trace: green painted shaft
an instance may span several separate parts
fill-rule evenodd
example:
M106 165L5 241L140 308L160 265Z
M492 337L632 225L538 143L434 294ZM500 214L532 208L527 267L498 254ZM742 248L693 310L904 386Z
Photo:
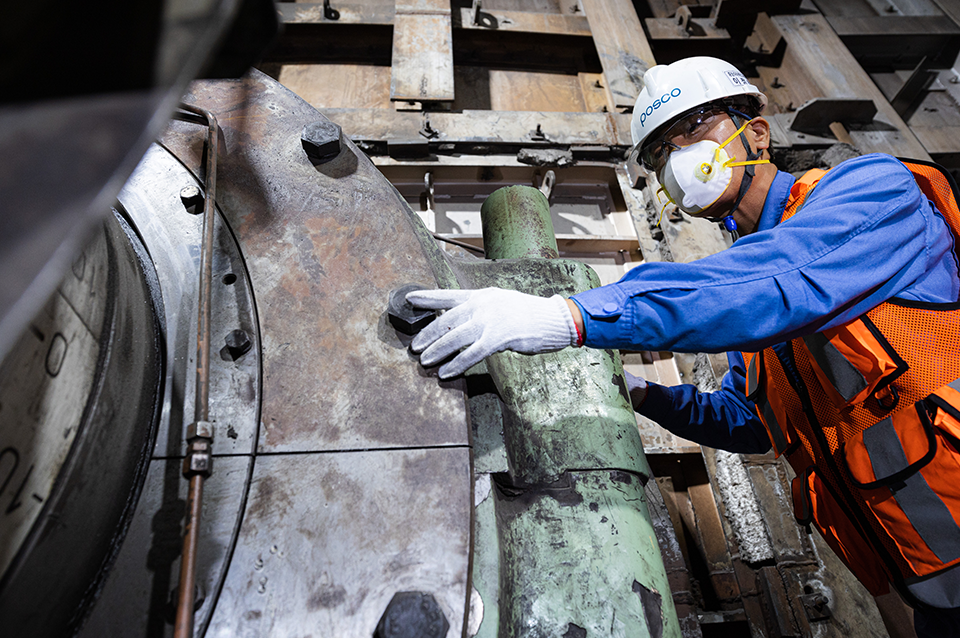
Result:
M486 369L496 393L471 398L478 483L490 485L488 496L476 504L474 583L486 609L477 638L525 638L572 635L654 638L680 636L680 628L645 497L644 484L652 478L625 385L620 357L615 350L570 349L533 356L504 351L486 358ZM496 286L542 296L567 296L599 285L597 275L583 263L559 258L546 198L534 188L514 186L495 191L483 205L484 242L488 260L472 260L458 264L458 279L465 288Z
M487 259L516 259L534 257L556 259L559 255L548 201L540 190L527 186L515 185L498 189L487 198L481 208L484 246Z

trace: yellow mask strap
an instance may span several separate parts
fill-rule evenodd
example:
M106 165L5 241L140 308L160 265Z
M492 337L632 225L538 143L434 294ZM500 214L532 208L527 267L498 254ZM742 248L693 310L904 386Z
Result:
M720 150L722 149L742 133L753 120L748 120L721 144L718 147L715 153L715 162L719 159ZM753 165L770 163L770 160L757 160L738 162L729 160L723 164L724 168L729 167Z
M660 187L655 194L660 201L660 193L663 193L667 200L661 207L656 227L660 227L665 209L670 203L675 203L672 198L666 190L661 186Z

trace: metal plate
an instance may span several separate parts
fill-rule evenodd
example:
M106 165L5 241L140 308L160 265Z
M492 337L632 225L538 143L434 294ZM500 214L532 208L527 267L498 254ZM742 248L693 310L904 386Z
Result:
M207 635L211 637L307 635L370 638L391 597L399 591L426 591L435 597L450 624L450 635L461 634L465 615L471 505L469 452L466 448L326 454L260 456L257 461L249 503L231 569Z
M166 310L166 342L170 365L167 371L163 411L155 452L156 456L182 457L185 451L184 430L194 417L197 303L199 280L199 250L202 216L187 213L179 194L185 186L203 186L177 159L155 144L148 151L119 195L119 201L143 238L157 271ZM214 425L214 454L249 454L254 447L258 427L260 396L260 348L253 293L237 242L219 214L215 221L211 327L210 418ZM219 354L226 336L234 329L243 329L251 339L252 349L237 360ZM202 134L206 129L195 127Z
M211 416L235 415L238 438L231 443L218 428L215 461L202 516L199 581L205 598L196 615L196 635L223 635L371 635L393 593L414 590L432 593L457 635L463 627L467 594L472 496L469 437L462 381L441 382L408 352L409 337L398 334L386 320L388 293L405 282L431 286L450 273L433 274L441 254L396 191L349 141L334 160L314 166L302 151L299 136L304 125L322 116L268 77L258 74L246 81L200 82L184 100L214 111L222 127L216 203L222 216L214 265L215 285L228 272L238 276L230 286L214 286L214 326L253 325L254 350L234 364L214 356ZM178 193L184 185L197 184L205 130L173 122L158 148L152 149L121 196L151 250L170 311L167 342L172 362L163 428L148 487L129 538L84 635L165 635L173 630L165 620L178 562L184 482L176 472L180 441L192 399L192 339L195 305L198 220L183 212ZM258 353L264 375L256 378Z
M468 444L468 436L461 382L440 382L426 374L387 321L385 312L390 290L407 283L436 286L436 279L413 228L413 213L363 153L346 139L339 157L315 167L301 148L300 135L304 125L323 118L311 106L263 74L256 72L241 82L207 82L195 84L184 100L219 114L224 142L218 173L218 203L237 236L255 292L262 336L263 398L260 452L339 450ZM182 123L173 123L162 141L188 166L200 166L203 132Z

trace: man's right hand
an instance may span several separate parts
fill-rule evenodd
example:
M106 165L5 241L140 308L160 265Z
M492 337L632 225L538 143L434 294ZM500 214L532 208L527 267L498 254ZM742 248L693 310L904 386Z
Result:
M421 353L421 364L430 367L462 349L456 358L440 367L439 376L444 379L456 376L490 355L507 349L527 354L557 351L572 345L578 345L579 339L573 317L565 299L558 295L546 298L498 288L487 288L478 290L424 290L407 293L406 300L416 307L447 311L417 334L411 345L412 351Z

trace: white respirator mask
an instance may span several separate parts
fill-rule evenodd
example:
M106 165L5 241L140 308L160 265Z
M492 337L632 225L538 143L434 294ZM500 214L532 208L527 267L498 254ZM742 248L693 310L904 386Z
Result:
M733 175L733 167L769 163L769 160L758 160L756 155L747 147L748 153L752 158L747 161L739 162L729 156L724 147L741 134L750 121L743 124L737 131L721 144L711 140L703 140L671 152L660 174L661 188L669 201L675 203L681 210L690 214L698 213L714 204L725 192L731 183ZM742 192L736 205L742 197Z

